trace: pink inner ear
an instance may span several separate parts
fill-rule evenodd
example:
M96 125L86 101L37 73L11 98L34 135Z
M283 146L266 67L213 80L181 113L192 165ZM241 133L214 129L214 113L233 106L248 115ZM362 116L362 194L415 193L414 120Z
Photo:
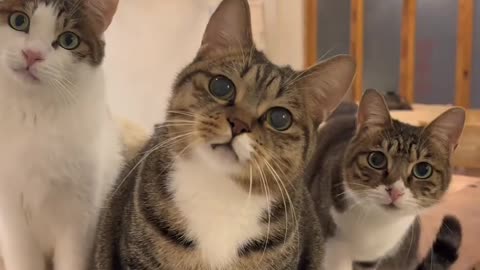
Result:
M101 19L97 28L98 31L102 33L105 32L111 23L116 12L118 6L119 0L88 0L88 4L92 11L94 15L100 19Z

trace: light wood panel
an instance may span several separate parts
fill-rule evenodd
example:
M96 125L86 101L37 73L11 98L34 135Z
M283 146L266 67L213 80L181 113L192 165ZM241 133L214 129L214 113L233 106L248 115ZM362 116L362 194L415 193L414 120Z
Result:
M403 3L401 35L400 77L399 84L400 94L410 103L414 103L415 67L415 52L416 30L416 20L417 0L404 0Z
M356 65L356 76L352 87L354 99L358 101L361 97L363 92L363 85L364 63L364 35L365 11L364 9L365 5L364 0L351 0L350 37L350 47L351 55L354 57Z
M473 43L474 1L475 0L458 0L459 9L457 31L456 76L456 89L455 104L461 106L466 107L470 107L471 91L471 81L472 65L473 53L472 51Z
M304 0L304 7L305 41L305 66L309 67L313 65L317 62L317 45L318 17L318 0Z

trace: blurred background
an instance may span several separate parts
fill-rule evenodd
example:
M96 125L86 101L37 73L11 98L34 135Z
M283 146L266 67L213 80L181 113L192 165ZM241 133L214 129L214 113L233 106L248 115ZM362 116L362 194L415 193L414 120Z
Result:
M253 32L258 48L264 51L274 63L301 69L313 65L318 61L337 54L352 54L357 64L357 75L346 101L357 102L365 88L373 88L387 93L394 118L413 124L427 124L452 104L467 108L467 124L459 146L453 159L455 170L452 186L445 202L422 216L422 254L429 247L443 215L448 213L457 215L462 221L465 236L460 259L455 268L459 270L472 269L474 264L480 260L479 244L473 236L480 234L480 11L480 0L249 0L252 16ZM175 75L194 58L207 22L220 0L120 0L120 6L113 23L107 32L107 56L104 68L107 76L108 96L114 114L128 119L151 131L154 124L162 121Z

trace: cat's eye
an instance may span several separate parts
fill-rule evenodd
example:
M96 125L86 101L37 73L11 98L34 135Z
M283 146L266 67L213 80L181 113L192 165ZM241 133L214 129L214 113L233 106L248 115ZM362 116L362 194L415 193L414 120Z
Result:
M209 89L210 93L215 97L222 100L228 101L232 101L235 97L236 91L235 86L231 80L224 76L219 75L210 80Z
M18 31L27 33L29 30L30 24L30 20L29 16L22 12L17 11L10 14L8 19L10 27L15 30Z
M380 170L381 169L385 169L387 166L387 158L384 153L383 153L379 151L373 151L375 152L371 152L368 156L368 162L369 164L372 168Z
M432 167L429 163L425 162L420 162L413 167L413 174L416 178L421 179L426 179L432 176L433 172L433 168Z
M76 34L72 32L65 32L61 34L58 39L58 44L63 48L67 50L73 50L79 47L81 41L79 36Z
M287 109L279 107L274 107L269 110L266 115L266 119L269 125L276 130L281 131L285 131L291 127L293 120L293 118L291 114Z

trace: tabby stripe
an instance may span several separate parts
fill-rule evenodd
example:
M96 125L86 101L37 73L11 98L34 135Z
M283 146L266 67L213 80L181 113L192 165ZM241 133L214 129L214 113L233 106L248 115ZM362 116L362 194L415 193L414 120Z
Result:
M244 257L257 252L262 252L270 250L282 245L286 242L285 239L285 233L283 232L277 233L275 236L270 230L270 234L268 237L268 242L267 240L267 236L261 239L257 239L250 241L245 245L238 250L238 256L240 257Z
M192 79L192 77L193 77L199 74L202 74L210 78L214 77L216 75L212 73L204 70L196 70L184 75L183 77L178 79L174 86L175 89L180 87L184 85L184 84Z

